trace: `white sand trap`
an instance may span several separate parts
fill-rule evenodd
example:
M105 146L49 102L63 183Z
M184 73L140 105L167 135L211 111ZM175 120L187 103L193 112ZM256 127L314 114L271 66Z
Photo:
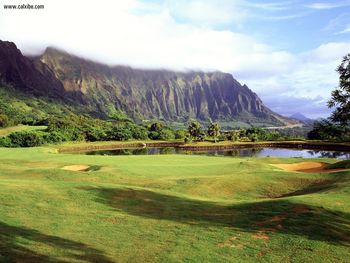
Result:
M67 166L65 166L61 169L65 170L74 171L79 171L84 172L89 170L90 166L88 165L71 165Z
M343 171L346 169L326 169L328 165L329 164L318 162L301 162L303 163L287 164L271 164L276 167L277 167L286 171L293 172L316 173L329 173Z

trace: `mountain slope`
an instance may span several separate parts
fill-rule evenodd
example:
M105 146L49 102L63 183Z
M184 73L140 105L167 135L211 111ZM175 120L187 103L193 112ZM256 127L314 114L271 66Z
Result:
M307 117L300 113L295 113L288 118L290 118L301 122L306 124L310 123L313 123L313 120Z
M35 95L44 95L51 96L56 98L61 97L64 93L64 88L61 82L57 79L52 71L43 63L39 61L30 59L22 55L21 51L16 46L13 42L0 41L0 80L6 83L9 83L16 87L20 88L22 90Z
M110 67L82 59L49 47L39 59L51 68L62 82L66 90L80 92L81 96L81 102L93 108L97 108L106 113L115 107L123 111L135 118L139 117L149 119L153 118L178 121L182 121L192 118L205 120L210 118L216 120L231 120L235 119L244 121L280 123L273 112L264 105L258 96L247 87L239 84L230 74L219 72L206 73L202 72L189 72L185 73L162 70L141 70L120 66Z
M265 106L258 96L245 85L242 85L229 74L220 72L176 72L164 70L144 70L121 66L112 67L83 59L53 48L48 48L40 57L30 58L24 57L12 42L0 42L0 79L5 82L37 96L47 96L61 100L65 103L78 107L87 113L103 118L116 114L125 114L137 120L154 119L183 122L193 118L205 121L210 120L232 121L236 120L251 123L262 123L276 125L280 125L290 120L273 112Z

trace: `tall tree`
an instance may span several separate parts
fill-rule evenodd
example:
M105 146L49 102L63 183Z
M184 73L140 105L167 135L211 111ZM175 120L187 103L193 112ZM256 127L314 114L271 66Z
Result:
M350 121L350 53L343 58L342 62L337 69L337 71L339 74L339 87L332 91L331 95L331 99L328 103L329 108L336 107L331 116L332 121L337 122L344 126L348 125Z
M189 123L188 131L191 137L197 139L199 139L200 138L202 133L201 128L202 128L200 123L196 121L191 121L190 125Z
M220 125L217 123L211 123L208 128L207 132L208 136L213 137L214 139L215 144L217 142L217 138L220 134Z

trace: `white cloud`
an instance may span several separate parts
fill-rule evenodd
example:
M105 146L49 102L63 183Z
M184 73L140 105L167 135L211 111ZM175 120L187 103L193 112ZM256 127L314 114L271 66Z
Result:
M245 1L242 5L253 8L265 10L270 11L278 11L287 10L291 8L291 4L293 4L293 2L292 1L280 2L274 2L268 3L270 2L260 3L256 3Z
M343 7L350 6L350 1L346 0L347 1L341 1L325 2L318 2L306 5L305 6L311 9L324 10L338 8Z
M313 118L317 115L325 117L330 111L327 107L326 102L330 97L331 92L338 84L338 75L335 70L340 63L343 56L350 51L350 43L330 43L322 45L312 50L298 54L294 56L294 63L285 71L278 74L257 78L253 75L249 78L248 76L244 81L258 93L266 104L277 111L287 115L298 111L307 114ZM307 105L302 106L303 102L307 103ZM297 98L301 101L297 104Z
M250 36L226 30L217 30L188 23L178 23L172 16L168 8L161 8L157 7L156 12L147 12L135 14L135 10L144 10L144 5L135 0L119 3L107 0L100 0L99 4L89 5L85 2L64 0L59 2L55 1L48 1L45 11L11 11L0 15L0 25L8 30L0 32L0 38L14 41L26 53L42 51L46 46L54 45L76 54L110 64L127 64L139 67L157 67L181 69L196 69L232 71L230 72L252 70L266 75L284 68L291 62L292 56L286 52L273 50L267 46ZM190 1L190 7L203 11L203 14L211 14L214 18L220 15L223 7L215 9L205 0L202 5L199 1ZM201 19L195 12L191 12L195 19ZM222 21L226 20L225 12L222 12L224 17ZM230 1L221 1L227 5ZM83 13L78 11L84 7ZM269 67L265 66L268 59ZM180 5L185 3L180 1Z
M350 25L347 25L346 28L339 32L337 33L340 34L350 33Z
M178 18L179 20L188 21L202 25L210 26L225 25L233 23L240 23L247 18L247 12L242 6L244 0L220 0L216 1L206 0L183 0L173 1L167 0L164 5L174 17Z
M334 18L330 20L326 26L327 27L324 27L323 31L327 31L333 34L334 35L340 35L348 33L350 33L350 14L349 12L345 12L338 15Z
M167 4L145 5L137 0L120 1L102 0L93 4L87 1L47 0L45 4L45 10L0 10L0 39L13 41L26 53L40 53L48 46L55 46L84 57L108 64L126 64L137 67L154 68L220 70L233 73L235 77L247 83L254 90L266 98L269 94L311 98L329 96L331 90L337 83L337 76L334 70L346 50L350 50L350 43L329 43L311 51L296 55L282 50L276 50L251 36L226 30L221 30L194 23L174 19L174 10L170 10ZM226 23L232 19L237 19L237 23L245 17L239 17L239 4L243 1L222 1L222 6L209 1L189 1L190 8L197 11L186 12L187 2L181 0L175 9L189 20L199 22L205 20L210 24L218 19L219 23ZM282 6L270 6L270 8L282 8ZM15 4L20 1L10 0ZM230 14L233 9L236 13Z

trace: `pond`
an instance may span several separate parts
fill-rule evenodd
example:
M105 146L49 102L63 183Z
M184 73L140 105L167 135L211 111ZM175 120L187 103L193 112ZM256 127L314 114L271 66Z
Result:
M174 147L149 147L145 148L130 148L126 149L104 150L91 151L87 152L83 152L82 154L93 155L149 155L172 154L206 155L213 156L222 156L245 157L256 157L260 158L267 157L273 157L288 158L292 157L313 158L329 158L346 159L350 159L350 152L333 151L323 150L290 149L284 148L250 148L238 149L222 150L196 151L189 151Z

